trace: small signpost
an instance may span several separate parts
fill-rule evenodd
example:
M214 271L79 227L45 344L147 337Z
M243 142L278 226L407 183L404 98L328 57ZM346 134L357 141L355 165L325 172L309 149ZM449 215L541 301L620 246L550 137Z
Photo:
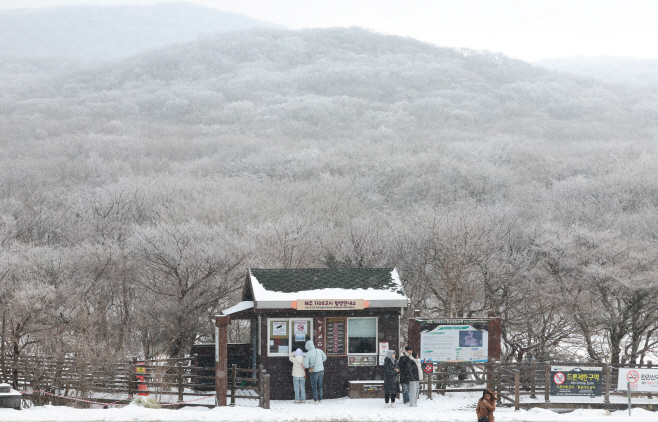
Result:
M424 374L425 373L430 374L434 373L434 364L431 362L424 362L422 365Z

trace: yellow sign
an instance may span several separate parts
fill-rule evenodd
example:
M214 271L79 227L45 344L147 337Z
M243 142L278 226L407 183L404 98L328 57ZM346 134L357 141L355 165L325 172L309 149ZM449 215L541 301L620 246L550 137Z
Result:
M313 300L306 300L298 299L296 302L296 310L357 310L367 308L369 303L363 299L345 299L337 300L333 299Z

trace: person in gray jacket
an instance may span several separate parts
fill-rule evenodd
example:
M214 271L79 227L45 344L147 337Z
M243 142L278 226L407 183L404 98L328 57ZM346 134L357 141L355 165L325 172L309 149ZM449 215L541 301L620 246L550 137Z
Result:
M323 392L322 383L323 385L324 367L323 363L327 360L326 355L322 350L315 348L315 347L312 341L306 341L305 346L307 352L304 358L303 363L304 367L309 369L314 404L322 403Z

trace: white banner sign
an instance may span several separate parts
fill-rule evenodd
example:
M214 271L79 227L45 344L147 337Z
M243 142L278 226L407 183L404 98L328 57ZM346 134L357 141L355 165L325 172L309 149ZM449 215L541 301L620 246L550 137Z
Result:
M625 368L620 368L619 371L618 384L617 389L620 391L627 391L627 383L630 383L631 391L634 392L658 392L658 369Z

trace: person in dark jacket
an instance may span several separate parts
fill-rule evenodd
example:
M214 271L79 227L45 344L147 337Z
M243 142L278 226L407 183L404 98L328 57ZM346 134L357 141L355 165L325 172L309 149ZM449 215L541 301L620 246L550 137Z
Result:
M402 390L403 398L403 403L407 405L410 401L409 392L409 385L410 381L413 381L413 375L412 370L415 363L411 359L411 355L413 351L410 346L406 346L405 351L402 355L399 360L398 367L399 365L400 382Z
M390 407L395 407L395 397L398 391L398 379L399 371L395 357L395 351L391 350L388 350L385 360L384 367L384 380L385 408L389 407L389 398L391 402Z
M411 360L412 362L411 366L412 370L412 378L409 384L410 406L413 407L417 407L417 401L419 394L420 380L422 376L422 370L420 360L417 355L416 352L412 352Z

